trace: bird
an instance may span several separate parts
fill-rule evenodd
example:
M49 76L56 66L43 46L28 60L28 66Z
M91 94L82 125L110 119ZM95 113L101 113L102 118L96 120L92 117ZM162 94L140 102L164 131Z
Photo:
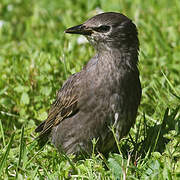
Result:
M138 32L136 26L131 19L121 13L115 12L106 12L96 15L79 25L66 29L64 33L84 35L95 50L95 54L82 69L81 71L71 75L64 83L62 87L57 93L56 98L49 111L48 117L34 131L40 134L38 136L38 141L44 144L50 139L59 152L65 152L67 155L70 154L78 155L82 153L86 153L91 154L93 149L92 140L97 139L96 147L96 151L106 155L117 147L116 139L118 142L128 134L131 128L135 124L138 108L140 104L142 91L139 76L138 63L139 47ZM113 135L112 128L114 128L114 133Z

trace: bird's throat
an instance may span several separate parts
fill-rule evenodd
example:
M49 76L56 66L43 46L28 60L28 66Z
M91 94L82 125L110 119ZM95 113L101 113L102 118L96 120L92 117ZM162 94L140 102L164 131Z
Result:
M133 68L137 66L138 58L138 50L132 49L131 48L131 52L128 48L128 50L120 49L112 49L109 51L102 51L98 52L98 66L108 66L112 68L117 68L124 67Z

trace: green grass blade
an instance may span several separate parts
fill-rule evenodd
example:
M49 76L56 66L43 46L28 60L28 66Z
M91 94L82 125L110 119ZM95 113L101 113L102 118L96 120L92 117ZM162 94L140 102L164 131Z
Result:
M24 150L24 137L23 139L24 135L24 127L22 127L21 133L20 146L20 152L19 156L18 167L20 166L21 161Z
M21 163L23 155L25 149L24 142L24 127L23 125L21 132L20 143L19 154L19 158L17 167L16 171L17 173L16 176L18 174L19 168L21 165Z
M32 176L32 178L33 180L38 172L39 166L37 166L35 170L34 169Z
M5 153L2 158L0 162L0 176L1 174L2 173L5 162L9 154L10 148L11 148L15 133L14 132L11 136L11 138L9 142Z
M179 97L177 92L175 88L174 88L172 84L164 73L165 72L161 71L167 82L173 91L174 91L175 95Z
M4 132L1 120L0 121L0 130L2 137L3 146L5 147L6 143L5 144L5 139Z

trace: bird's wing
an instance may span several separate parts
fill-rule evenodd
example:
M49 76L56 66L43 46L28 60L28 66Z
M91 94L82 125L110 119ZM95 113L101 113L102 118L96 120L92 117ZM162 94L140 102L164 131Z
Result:
M35 132L40 132L39 136L40 138L42 137L50 132L52 127L57 125L58 124L64 119L68 117L72 116L78 112L77 104L78 102L78 95L77 88L79 81L79 74L77 73L73 75L64 83L64 84L60 91L57 93L57 97L50 110L48 115L47 119L43 122L36 128Z

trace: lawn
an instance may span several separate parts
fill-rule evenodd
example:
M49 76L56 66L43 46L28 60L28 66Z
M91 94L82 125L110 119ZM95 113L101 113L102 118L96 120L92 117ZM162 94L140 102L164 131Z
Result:
M78 0L74 1L70 0L55 0L51 1L47 0L1 0L0 3L0 179L93 179L171 179L175 180L180 178L180 22L180 0L164 0L154 1L136 0L132 1L128 0L114 0L110 1L102 0ZM131 130L129 135L118 143L120 151L118 154L109 153L109 157L105 158L100 154L92 154L90 158L74 161L74 156L67 156L64 154L59 154L55 148L49 142L44 148L39 149L35 140L36 135L34 131L37 125L47 117L48 110L55 97L57 91L70 74L80 71L94 53L93 48L78 35L72 35L64 34L64 30L69 27L79 24L101 11L114 11L123 13L132 19L137 26L139 31L140 47L139 66L141 82L143 91L141 104L139 108L137 120L135 125Z

